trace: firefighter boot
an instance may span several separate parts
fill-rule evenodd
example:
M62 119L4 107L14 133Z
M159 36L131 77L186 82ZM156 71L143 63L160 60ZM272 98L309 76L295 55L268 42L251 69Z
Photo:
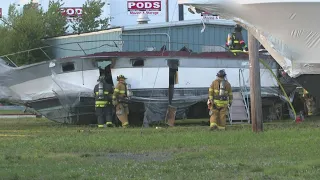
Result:
M227 108L225 107L221 109L219 114L220 116L219 120L220 120L218 124L218 129L221 130L225 130L226 124L226 120Z
M210 130L209 128L210 131L215 130L218 128L217 124L215 123L210 123Z
M106 125L108 127L113 127L112 118L112 109L111 109L107 112L106 117L106 122L107 120Z
M210 130L216 130L218 127L217 121L218 117L219 116L217 116L219 112L215 109L211 109L211 113L209 114L211 114L210 119Z
M113 127L113 126L112 122L107 122L106 125L108 127Z
M100 113L98 116L98 128L104 128L104 118L103 113ZM99 110L100 110L100 109L99 108Z
M122 127L124 128L128 128L129 127L129 123L128 122L124 122L123 124L122 122Z

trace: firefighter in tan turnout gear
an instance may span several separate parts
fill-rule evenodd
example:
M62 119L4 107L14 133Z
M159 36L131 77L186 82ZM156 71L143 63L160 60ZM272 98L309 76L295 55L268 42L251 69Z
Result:
M305 106L307 110L307 116L312 116L313 114L313 112L315 108L314 105L315 107L315 100L313 96L309 94L309 92L305 89L303 89L303 98L305 102Z
M231 106L233 98L232 89L230 83L225 79L226 75L225 71L224 70L220 70L217 74L217 79L213 81L209 89L209 92L208 107L210 110L210 130L217 129L225 130L226 124L226 115L228 112L228 106Z
M129 110L128 105L127 88L127 84L125 83L125 79L128 79L123 76L124 75L118 75L117 78L118 83L115 88L114 90L113 97L113 104L116 108L116 114L118 118L121 122L122 123L122 127L128 127L129 124L128 121Z

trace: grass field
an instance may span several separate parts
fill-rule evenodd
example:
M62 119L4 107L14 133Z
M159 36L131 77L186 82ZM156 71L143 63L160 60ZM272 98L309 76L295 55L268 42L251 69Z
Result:
M139 180L146 179L172 179L176 180L195 179L297 179L320 179L320 122L313 120L299 124L289 122L266 124L264 133L252 134L250 125L236 125L223 132L209 132L207 126L182 126L166 129L142 128L123 129L119 128L109 129L100 129L81 126L68 126L56 124L45 119L0 119L0 179L135 179Z

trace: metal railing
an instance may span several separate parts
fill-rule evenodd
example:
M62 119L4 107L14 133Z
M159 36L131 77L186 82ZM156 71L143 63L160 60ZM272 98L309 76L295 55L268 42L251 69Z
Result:
M249 123L251 122L250 115L250 106L249 95L250 89L246 86L245 82L245 78L243 74L243 70L245 69L240 68L239 71L239 82L240 92L242 96L245 107L248 120L248 124Z
M130 38L119 39L105 40L87 40L72 42L57 43L44 41L45 45L41 47L34 48L20 51L13 53L2 55L0 57L1 58L12 65L14 67L18 67L19 65L16 61L16 55L26 56L31 53L37 51L37 53L42 55L44 61L49 61L53 59L58 58L73 56L77 56L81 55L92 54L100 52L109 52L111 51L126 52L130 51L135 52L147 51L145 49L150 46L155 47L157 51L162 51L161 47L169 45L167 51L179 51L184 47L188 48L193 51L189 53L197 52L195 53L208 52L225 52L226 50L224 46L215 44L207 43L201 43L179 42L175 42L170 39L170 36L165 33L161 33L158 35L167 35L168 39L156 41L154 40L138 40ZM136 34L123 34L124 37L138 35ZM66 52L62 54L66 55L61 57L60 57L59 52ZM203 48L209 48L209 50L203 50ZM146 34L139 34L140 36Z

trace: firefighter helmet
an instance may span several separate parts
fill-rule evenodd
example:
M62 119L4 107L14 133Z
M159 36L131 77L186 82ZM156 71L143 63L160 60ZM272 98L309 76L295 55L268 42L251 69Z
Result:
M223 69L221 70L217 73L218 78L219 77L225 77L226 75L225 70Z
M235 31L240 32L242 31L242 27L238 24L236 24L235 27Z
M117 81L119 81L121 79L127 79L124 75L120 75L118 76L117 77Z

